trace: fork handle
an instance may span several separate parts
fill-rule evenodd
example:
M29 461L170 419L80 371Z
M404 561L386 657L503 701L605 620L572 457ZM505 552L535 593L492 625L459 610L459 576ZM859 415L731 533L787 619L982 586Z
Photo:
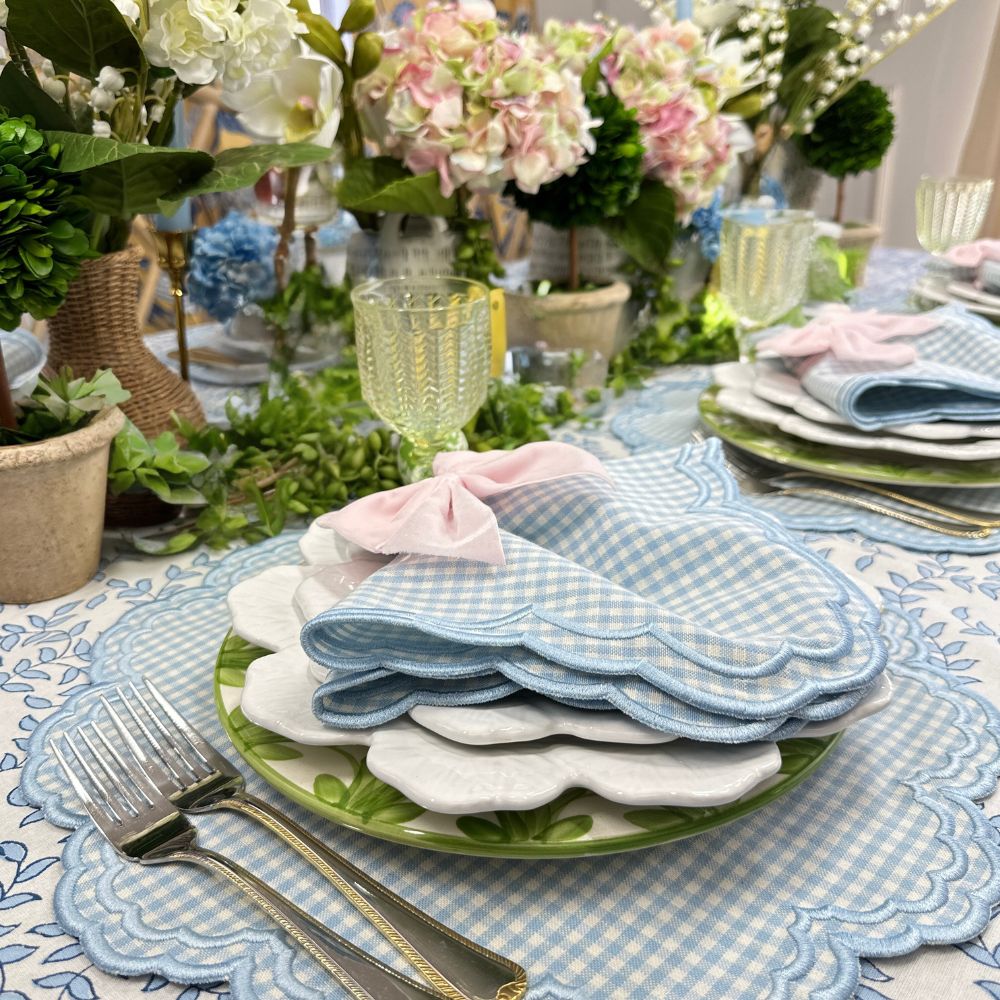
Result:
M353 1000L423 1000L440 997L423 986L399 974L338 935L238 864L208 849L192 848L171 853L170 860L188 861L222 875L263 910L345 988Z
M810 472L801 474L793 473L785 473L772 477L772 482L787 482L809 478L840 484L860 491L878 495L901 503L960 523L982 528L1000 529L1000 518L992 518L948 507L885 488L874 483L862 482L827 474Z
M990 533L989 529L981 528L949 526L939 521L922 517L858 497L818 487L786 487L775 491L774 495L808 495L819 496L898 520L942 535L967 539L986 538Z
M442 996L451 1000L520 1000L527 991L527 974L521 966L467 939L396 895L315 838L307 831L264 801L244 792L239 792L214 804L214 808L230 809L255 820L273 832L317 869L413 966Z

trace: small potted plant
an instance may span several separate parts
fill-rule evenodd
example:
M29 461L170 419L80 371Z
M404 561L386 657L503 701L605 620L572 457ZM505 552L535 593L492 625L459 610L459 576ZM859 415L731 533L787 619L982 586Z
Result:
M868 254L880 235L880 228L872 223L858 222L845 222L843 218L846 178L875 169L880 165L893 140L895 120L886 90L867 81L859 81L817 118L812 131L799 137L799 145L806 161L813 167L837 180L837 192L833 222L844 227L839 242L848 259L850 280L855 286L861 283Z
M91 379L73 379L66 373L49 380L41 378L31 396L14 403L0 370L0 521L0 603L31 603L57 597L77 589L93 576L99 563L108 479L109 449L126 420L117 406L129 398L111 372L101 370Z
M600 372L595 368L588 381L603 382L607 364L616 353L625 306L631 296L630 286L621 281L598 280L602 277L580 274L580 228L609 225L621 219L640 196L643 154L636 117L613 94L595 83L587 96L589 110L601 123L594 132L595 147L588 161L574 173L542 186L535 195L513 190L516 203L527 212L533 222L541 222L565 234L568 259L568 278L563 285L544 279L527 291L507 295L508 341L511 346L532 348L539 343L554 351L582 351L587 359L597 355L606 363ZM671 222L674 210L673 200L665 188L658 187L668 197Z

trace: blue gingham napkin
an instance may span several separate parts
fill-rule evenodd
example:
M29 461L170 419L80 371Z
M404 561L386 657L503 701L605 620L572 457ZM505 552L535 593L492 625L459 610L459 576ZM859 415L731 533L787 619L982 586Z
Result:
M971 314L958 305L947 305L928 314L940 320L939 327L910 341L918 353L918 360L904 366L875 365L870 363L838 361L831 356L820 359L802 375L802 385L810 394L841 414L848 422L862 430L874 430L900 424L950 419L971 422L995 422L1000 420L1000 330L984 318Z
M651 726L699 738L732 741L795 727L788 720L838 715L860 699L883 667L885 654L877 635L878 613L854 586L796 543L772 522L753 514L740 501L714 442L667 456L645 455L608 464L615 486L595 477L573 477L510 491L490 501L503 531L506 567L415 554L400 557L331 610L308 622L301 635L306 652L331 673L314 701L317 714L331 725L368 726L386 721L418 703L471 704L506 696L514 685L589 708L616 707Z

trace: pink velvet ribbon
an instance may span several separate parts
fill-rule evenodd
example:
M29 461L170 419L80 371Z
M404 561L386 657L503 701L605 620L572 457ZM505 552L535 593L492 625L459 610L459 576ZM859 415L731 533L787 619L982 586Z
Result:
M911 363L918 357L912 344L891 342L892 338L917 336L928 332L938 326L938 321L929 316L880 313L875 310L855 311L844 305L830 304L823 307L814 319L801 328L790 327L758 344L758 351L769 351L786 358L801 358L828 353L842 361L885 363L899 365Z
M1000 260L1000 239L980 239L967 244L960 245L952 248L943 255L950 264L960 267L977 268L986 260Z
M359 499L341 510L320 517L319 525L335 529L342 537L373 552L388 554L409 553L446 556L504 566L505 560L500 530L493 512L483 499L519 487L581 474L610 478L599 461L583 449L556 442L537 442L509 451L440 453L435 459L433 478Z

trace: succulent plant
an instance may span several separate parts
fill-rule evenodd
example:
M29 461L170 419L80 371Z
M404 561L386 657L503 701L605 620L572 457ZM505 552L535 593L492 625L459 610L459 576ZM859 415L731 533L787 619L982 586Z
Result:
M31 119L3 118L0 122L0 329L15 329L25 312L39 319L50 317L59 309L83 259L92 256L88 237L82 228L88 213L77 197L76 189L63 178L58 167L59 147L48 144Z

